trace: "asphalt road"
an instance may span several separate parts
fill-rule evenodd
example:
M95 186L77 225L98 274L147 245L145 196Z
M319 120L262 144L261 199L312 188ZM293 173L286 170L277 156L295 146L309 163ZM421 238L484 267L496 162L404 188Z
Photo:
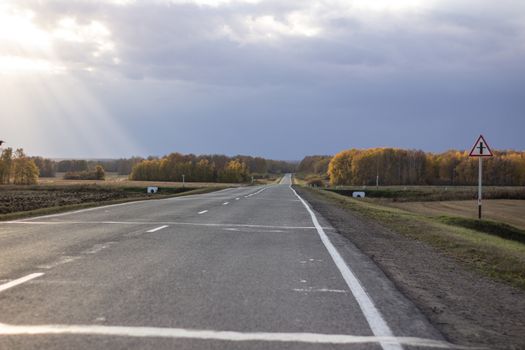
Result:
M346 349L421 349L450 347L410 301L400 294L384 274L348 241L339 235L293 191L289 174L277 185L237 188L207 194L151 201L134 202L0 224L0 349Z

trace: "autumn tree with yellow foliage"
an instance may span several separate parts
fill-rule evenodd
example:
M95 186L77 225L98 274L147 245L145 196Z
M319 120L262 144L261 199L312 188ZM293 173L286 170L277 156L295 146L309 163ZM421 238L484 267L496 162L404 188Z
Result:
M248 168L245 163L237 159L229 161L227 165L224 170L219 173L219 178L218 178L220 182L233 183L237 183L244 182L248 180L249 173Z
M451 150L440 154L428 153L418 150L408 150L392 148L374 148L365 150L356 149L346 150L337 154L331 159L328 170L331 185L374 185L378 175L380 184L385 185L476 185L478 176L478 160L469 157L467 152L463 151ZM510 186L525 185L525 152L509 151L495 151L494 156L484 161L484 181L487 185Z
M26 156L22 149L18 149L13 153L12 148L7 148L2 153L0 160L0 184L6 184L13 183L19 185L29 185L38 183L39 170L34 161Z

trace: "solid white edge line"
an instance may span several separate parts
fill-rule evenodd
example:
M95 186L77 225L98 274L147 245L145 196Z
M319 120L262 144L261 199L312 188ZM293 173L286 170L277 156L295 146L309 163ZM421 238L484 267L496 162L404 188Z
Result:
M39 277L45 274L43 273L33 273L26 276L20 278L1 285L0 286L0 292L1 292L19 285L24 283L28 281Z
M197 213L200 215L203 214L207 212L208 212L208 210L204 210Z
M319 223L315 214L304 200L297 193L290 184L290 188L307 210L311 217L313 223L322 241L351 291L358 303L374 335L380 337L393 337L393 333L370 297L360 282L330 240ZM381 347L385 350L399 350L404 348L398 343L386 343L380 342Z
M167 227L168 227L168 225L164 225L147 231L145 232L152 233L163 229Z
M97 335L109 336L170 338L232 341L238 342L245 341L284 342L295 342L315 344L365 344L369 343L392 344L398 344L402 343L409 346L447 349L451 348L462 349L470 349L466 347L456 346L448 342L414 337L389 337L361 336L338 334L296 333L245 332L206 330L175 328L143 327L110 326L92 325L12 325L0 323L0 335L31 335L56 334Z

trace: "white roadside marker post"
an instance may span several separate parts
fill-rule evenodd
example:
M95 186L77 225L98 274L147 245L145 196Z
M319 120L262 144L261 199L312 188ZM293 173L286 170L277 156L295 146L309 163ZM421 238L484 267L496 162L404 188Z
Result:
M478 157L479 161L478 178L478 219L482 219L482 157L492 157L493 154L489 146L482 135L480 135L473 147L469 155L471 157Z

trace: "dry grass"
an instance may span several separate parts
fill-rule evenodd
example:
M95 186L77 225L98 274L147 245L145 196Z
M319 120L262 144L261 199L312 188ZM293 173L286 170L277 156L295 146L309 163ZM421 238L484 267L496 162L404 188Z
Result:
M357 190L366 192L368 197L387 201L400 202L446 201L461 200L472 200L477 199L477 187L471 186L397 186L364 187L339 186L327 188L330 190L343 195L351 196L352 192ZM513 199L525 200L525 187L515 186L517 187L491 186L483 187L483 197L486 199Z
M130 181L126 175L119 175L115 173L106 173L106 180L66 180L62 179L63 173L57 173L56 177L52 178L39 178L39 185L63 186L80 185L94 185L118 187L146 187L150 186L167 187L182 187L182 182L145 181ZM210 187L238 187L244 184L216 183L190 182L186 182L184 186L193 188Z
M300 177L294 175L292 178L292 184L296 185L305 186L306 186L306 180Z
M436 217L444 215L458 216L476 219L478 214L477 201L471 200L469 201L449 201L427 202L407 202L403 203L397 202L385 203L387 205L427 216ZM505 223L516 227L525 230L525 200L483 200L483 217L489 219Z

